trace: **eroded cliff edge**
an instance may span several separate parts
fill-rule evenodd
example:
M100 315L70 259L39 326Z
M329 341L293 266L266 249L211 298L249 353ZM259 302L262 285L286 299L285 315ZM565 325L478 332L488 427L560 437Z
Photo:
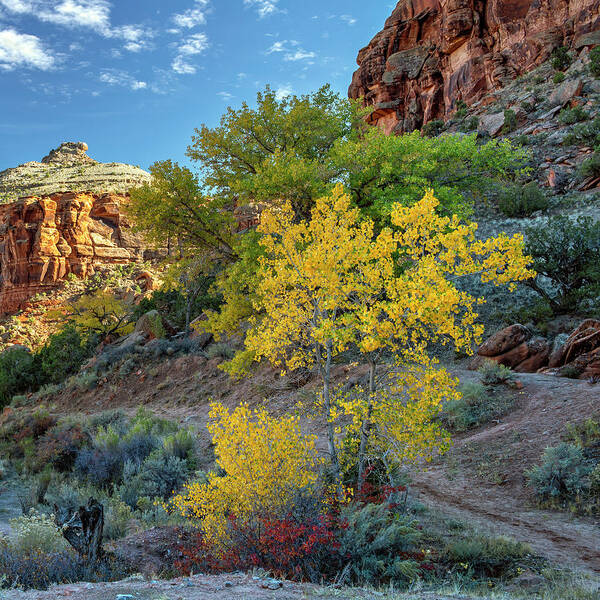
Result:
M367 46L360 51L357 60L359 68L354 74L348 95L353 98L364 97L367 104L375 109L370 119L388 133L411 131L434 119L444 119L454 111L458 100L470 105L547 60L554 49L563 45L577 51L600 44L600 0L400 0L383 28Z

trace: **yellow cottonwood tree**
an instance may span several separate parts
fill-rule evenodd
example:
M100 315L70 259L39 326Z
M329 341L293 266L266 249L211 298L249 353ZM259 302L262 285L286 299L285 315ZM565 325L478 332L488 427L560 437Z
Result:
M255 309L261 313L252 319L245 341L247 352L256 360L264 358L285 370L305 366L316 366L322 378L329 446L335 475L339 474L333 424L335 413L331 395L331 364L334 357L351 346L356 347L370 366L370 383L362 414L360 466L364 457L364 447L374 419L391 419L389 411L377 408L375 378L377 361L383 348L392 348L398 353L401 365L420 364L424 369L424 375L434 381L426 351L428 343L451 341L456 347L470 351L472 344L480 339L483 329L476 321L475 306L484 300L457 289L457 277L479 274L484 281L506 284L531 277L528 257L523 255L523 237L502 235L483 241L475 239L476 224L462 224L458 217L442 217L435 211L439 203L430 191L412 207L394 206L391 215L393 226L375 234L373 221L363 218L339 184L329 196L317 200L310 221L296 222L290 204L267 210L259 228L266 253L260 260L259 282ZM431 406L439 406L444 397L452 393L449 385L429 387L438 392L423 394ZM395 418L430 419L430 410L407 411L405 405ZM386 437L404 429L400 424L388 427ZM414 448L418 447L421 441L413 436ZM354 415L359 412L355 405L349 411Z
M200 520L200 524L207 542L218 549L227 543L227 517L232 515L252 524L252 519L268 514L275 515L286 509L289 503L300 490L311 488L316 483L318 460L314 436L302 435L297 417L271 418L264 409L252 411L245 403L230 412L218 402L211 405L209 429L212 436L218 466L225 472L224 477L210 472L207 482L189 484L183 493L174 497L171 503L183 516Z

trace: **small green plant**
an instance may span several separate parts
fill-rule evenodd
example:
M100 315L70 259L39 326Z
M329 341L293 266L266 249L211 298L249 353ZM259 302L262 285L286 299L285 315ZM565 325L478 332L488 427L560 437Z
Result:
M463 564L474 575L480 577L492 577L497 578L515 576L518 572L521 562L531 554L531 548L526 544L504 537L487 537L479 536L474 538L452 541L447 544L443 555L449 562Z
M502 130L504 134L510 133L516 129L518 125L516 114L512 109L505 109L504 112L504 124Z
M468 107L466 103L462 100L458 100L456 103L456 111L454 116L457 118L462 119L467 115Z
M564 73L560 71L559 71L555 73L553 77L553 81L555 84L559 84L563 82L564 81L566 77Z
M460 386L461 398L457 400L452 400L446 403L440 416L442 423L450 430L456 432L463 432L488 422L505 414L513 404L512 398L506 393L491 389L480 383L469 382Z
M558 71L564 71L571 65L572 59L568 51L568 47L559 47L554 50L551 55L551 64L554 69Z
M600 46L595 47L597 48L592 49L589 55L590 60L589 67L590 72L595 78L600 78Z
M208 347L206 354L209 359L217 358L218 357L229 360L232 359L235 353L234 349L226 343L215 343Z
M37 553L44 553L60 551L67 549L67 544L56 524L53 517L32 510L27 514L10 521L12 533L8 540L9 547L17 554L28 556Z
M534 467L526 473L531 486L540 500L555 504L564 505L575 500L581 494L589 489L589 478L592 468L584 456L582 449L572 444L564 442L555 447L545 449L542 459L542 464Z
M490 386L502 384L512 384L515 380L515 375L509 368L494 361L490 360L486 360L478 370L483 384Z
M445 122L442 120L432 120L424 125L422 129L422 134L427 137L435 137L442 133L445 127Z
M498 204L501 211L506 215L513 218L518 217L527 217L540 210L544 210L548 208L548 200L545 194L535 182L530 182L524 185L516 184L507 186L501 191Z
M600 117L596 117L593 121L579 123L574 125L570 133L564 138L563 143L565 145L578 145L597 146L600 142Z
M467 133L468 132L477 130L479 123L479 117L473 116L461 122L458 127L459 131Z
M579 169L579 173L582 178L600 177L600 152L596 150L591 157L583 161Z
M567 125L571 125L588 120L590 116L581 106L576 106L571 109L563 109L559 114L558 118L560 122Z

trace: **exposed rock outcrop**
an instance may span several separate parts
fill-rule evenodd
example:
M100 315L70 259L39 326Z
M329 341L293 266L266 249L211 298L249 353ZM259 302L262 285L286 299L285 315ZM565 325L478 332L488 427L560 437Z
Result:
M86 154L88 147L84 142L65 142L52 151L39 162L30 162L0 172L0 202L12 202L28 196L46 196L66 192L88 192L96 194L107 193L125 194L132 188L151 180L150 174L138 167L119 163L99 163Z
M519 324L512 325L494 334L479 347L477 355L472 361L471 368L478 368L486 359L524 373L540 372L559 376L578 377L583 379L600 378L600 320L588 319L582 322L569 336L559 335L552 345L543 337L534 337L529 329Z
M384 27L358 55L359 68L354 74L348 95L353 98L363 97L374 109L371 120L387 132L411 131L434 119L444 119L454 112L460 99L470 105L486 96L486 101L493 102L493 92L548 59L554 47L565 46L575 50L600 44L600 0L449 0L400 0Z
M113 194L63 193L47 196L26 198L14 203L0 205L0 313L14 312L35 294L49 291L62 283L69 274L84 278L94 273L95 266L106 264L122 264L144 260L145 255L144 244L133 232L121 213L120 204L127 201L126 196Z

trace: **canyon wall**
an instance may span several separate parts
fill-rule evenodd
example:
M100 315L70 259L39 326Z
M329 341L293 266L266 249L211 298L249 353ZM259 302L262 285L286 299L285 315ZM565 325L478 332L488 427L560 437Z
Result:
M121 214L120 205L128 200L125 195L76 193L71 192L39 197L29 197L10 204L0 205L0 313L11 313L21 308L24 303L37 294L49 291L57 287L71 274L83 278L90 276L98 265L131 263L143 260L145 252L142 240L132 233L130 226Z
M486 97L493 101L492 92L547 60L555 48L565 46L575 51L600 44L600 0L401 0L386 22L383 30L375 36L368 46L360 51L357 60L359 68L354 74L349 93L350 98L364 97L366 104L374 108L370 120L389 133L411 131L434 119L445 119L455 110L457 101L462 100L469 105Z
M121 208L128 199L128 190L151 180L150 174L137 167L118 163L101 163L87 156L88 145L82 142L65 142L52 151L39 162L31 162L0 172L0 214L0 314L14 313L36 294L50 291L60 286L70 274L82 278L90 276L98 266L138 262L150 257L141 238L133 233L130 225L124 217Z

